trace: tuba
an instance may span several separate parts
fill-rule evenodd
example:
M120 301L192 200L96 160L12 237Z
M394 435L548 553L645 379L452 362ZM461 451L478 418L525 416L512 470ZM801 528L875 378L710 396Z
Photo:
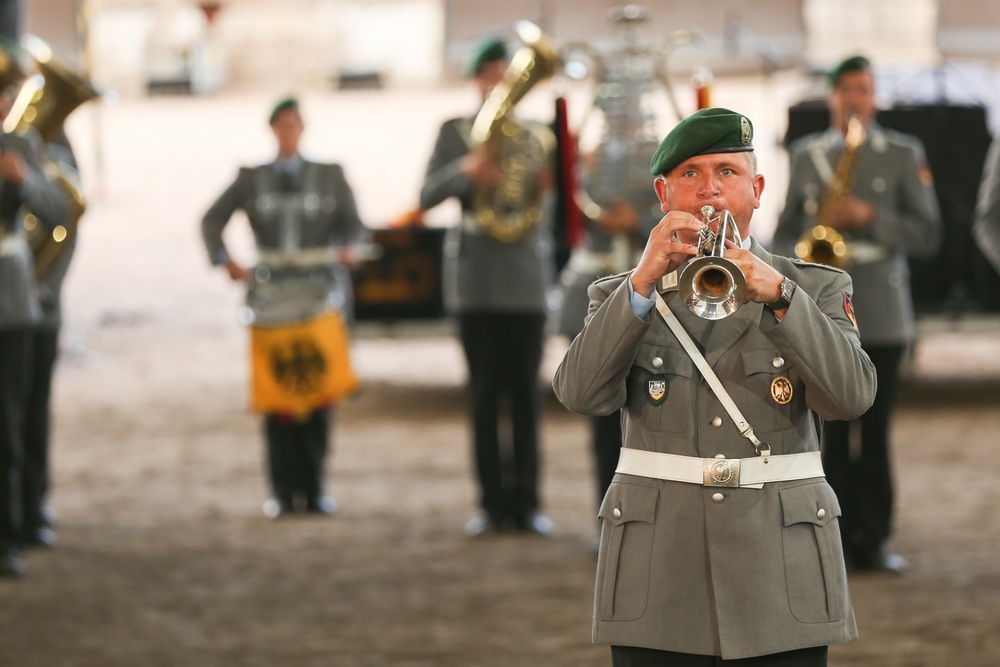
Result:
M844 200L850 195L854 169L858 153L864 141L866 133L864 124L856 114L852 114L848 117L844 148L836 165L833 176L824 193L817 210L814 226L800 238L795 247L795 255L806 262L825 264L840 268L847 262L850 256L850 249L842 234L827 224L830 208L834 204Z
M678 279L678 294L684 304L696 315L704 319L713 320L723 319L737 311L746 300L747 287L744 272L733 262L723 257L726 239L730 238L739 246L735 221L729 211L723 209L717 217L714 207L707 205L701 208L704 226L699 233L698 244L698 255L686 264ZM710 224L718 219L718 232L711 231Z
M630 4L609 9L607 14L620 36L613 48L601 49L586 43L572 43L567 46L567 74L585 69L583 62L569 56L579 49L592 64L595 85L592 105L586 112L577 132L578 142L593 112L599 113L603 122L601 137L587 159L581 162L581 185L574 193L575 204L590 220L597 220L605 210L619 201L629 204L640 217L660 218L662 213L650 187L649 165L660 141L657 131L657 109L663 105L653 96L662 89L679 119L684 117L674 99L671 83L665 75L668 57L677 46L696 40L690 30L675 30L663 40L649 43L641 39L638 28L648 19L648 11L640 5ZM634 267L643 248L638 234L625 232L612 235L607 240L607 251L584 252L593 261L600 255L600 265L588 264L593 273L618 273Z
M655 131L655 115L649 106L657 64L662 54L638 42L637 26L647 18L646 10L633 5L608 10L609 18L618 25L622 37L620 46L606 53L600 53L591 48L587 51L596 64L597 82L593 107L602 113L604 120L603 136L595 149L582 186L575 193L576 203L586 216L596 221L603 209L619 199L633 205L643 217L648 209L656 216L660 206L649 188L649 164L659 144ZM618 233L610 239L609 265L601 270L615 273L633 268L641 248L630 233ZM640 202L649 202L647 207Z
M56 55L42 39L29 35L21 39L21 47L34 63L37 73L25 77L3 124L3 132L22 135L34 130L46 144L56 138L69 114L82 104L99 96L92 84ZM69 242L76 233L79 221L86 207L78 172L71 166L55 160L48 160L43 167L44 172L66 194L69 204L67 219L50 231L31 213L24 216L24 229L34 257L36 278L42 278L62 252L69 246Z
M554 75L558 53L548 39L537 26L527 21L520 21L516 27L518 35L525 45L514 54L502 80L489 94L473 123L471 141L473 147L495 143L504 173L501 182L493 192L476 192L473 204L475 218L487 234L502 243L511 243L520 239L543 219L539 177L548 166L555 141L551 131L543 126L527 126L512 118L510 112L535 84Z

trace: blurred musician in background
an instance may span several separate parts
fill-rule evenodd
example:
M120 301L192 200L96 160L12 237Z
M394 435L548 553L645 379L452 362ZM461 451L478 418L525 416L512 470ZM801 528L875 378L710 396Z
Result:
M868 60L857 55L843 61L828 74L831 127L824 132L803 137L790 147L790 180L785 207L780 216L773 240L774 252L832 264L833 258L814 259L806 249L826 246L808 240L815 225L832 230L846 241L848 257L843 265L854 281L854 306L863 348L875 364L878 378L877 396L871 409L857 420L825 422L823 436L824 469L842 504L841 530L849 569L905 571L907 561L888 550L886 543L891 533L894 497L889 447L891 418L898 394L900 367L906 349L916 336L907 257L931 257L940 245L942 225L923 146L915 137L883 128L876 121L874 78Z
M46 151L38 134L32 131L13 133L5 131L0 138L0 277L0 422L0 576L20 576L25 570L20 551L21 546L38 541L36 521L26 522L26 510L24 498L26 448L25 439L26 417L34 367L34 346L43 314L38 295L33 254L26 237L24 218L29 215L49 230L66 217L68 204L65 193L40 169ZM5 117L18 86L8 78L2 105ZM16 60L9 50L4 50L10 67Z
M259 166L241 168L236 179L208 209L200 225L211 263L225 269L231 279L249 284L243 322L251 325L253 405L263 416L272 498L264 503L264 515L275 518L295 510L327 515L336 512L336 500L324 494L324 472L335 402L353 391L357 383L349 366L345 321L351 321L351 288L348 268L357 262L356 249L368 236L356 209L354 196L340 165L316 163L303 158L298 150L304 126L297 99L287 98L276 103L268 120L279 150L275 160ZM230 255L223 240L223 229L237 209L245 212L253 232L260 260L255 269L247 268Z
M620 34L619 42L605 53L589 46L585 52L596 63L595 97L592 108L600 110L604 125L600 142L577 161L581 184L572 197L579 208L583 223L582 241L571 252L569 260L561 273L562 301L558 317L557 331L572 341L582 329L589 305L588 287L594 280L633 269L637 263L650 232L662 217L657 198L650 188L648 166L659 144L655 127L657 112L654 79L669 41L646 45L639 39L638 27L648 19L645 9L634 4L609 10L609 19L615 23ZM591 416L591 442L595 465L598 505L603 499L615 473L622 444L621 417L617 411L609 415Z
M478 114L448 120L441 126L420 195L420 206L426 210L454 196L463 204L460 223L449 230L445 241L443 277L446 309L457 316L461 341L468 365L475 462L480 488L480 511L465 526L470 537L507 530L545 534L551 531L551 522L539 510L539 444L540 390L538 376L543 350L546 315L546 291L553 279L553 247L546 208L537 210L535 224L512 231L493 229L482 221L492 219L493 212L476 202L503 190L504 172L498 155L501 147L491 142L474 145L470 138ZM504 40L492 39L480 44L468 67L483 101L503 82L508 66L508 52ZM501 447L499 424L506 398L510 409L510 447ZM532 134L541 125L517 121ZM520 218L531 212L519 205L513 214ZM549 181L552 177L544 172L539 179Z

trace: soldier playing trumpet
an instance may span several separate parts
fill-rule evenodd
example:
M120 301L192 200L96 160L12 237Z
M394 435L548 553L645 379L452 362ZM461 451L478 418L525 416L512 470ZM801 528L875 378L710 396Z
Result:
M598 415L622 412L624 440L617 471L599 511L602 527L594 607L594 642L611 645L612 664L634 666L746 664L821 667L827 664L827 646L857 637L840 548L837 499L824 479L819 452L818 419L849 419L865 411L874 396L875 376L849 315L851 280L843 271L768 254L749 232L765 186L753 153L753 128L748 118L727 109L709 108L685 118L667 135L654 155L650 169L664 216L652 231L634 270L592 283L589 314L581 334L574 339L552 382L557 396L573 412ZM704 206L731 213L739 240L728 240L725 255L746 278L746 303L731 316L713 321L691 313L676 290L676 274L696 253Z

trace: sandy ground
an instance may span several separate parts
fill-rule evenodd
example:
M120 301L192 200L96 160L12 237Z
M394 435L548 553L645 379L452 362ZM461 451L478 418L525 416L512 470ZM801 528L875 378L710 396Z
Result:
M341 409L328 478L343 511L332 519L265 520L259 509L266 494L258 419L246 410L246 334L234 319L241 291L206 266L195 225L205 207L234 174L237 163L265 159L269 145L259 126L270 96L250 95L207 100L182 98L126 101L74 118L71 128L90 180L91 202L67 288L63 354L56 381L53 453L59 544L54 551L30 551L26 579L0 582L0 665L26 667L170 665L290 665L403 666L606 665L608 649L590 645L596 503L585 422L547 396L543 436L545 509L558 526L554 537L468 540L460 530L474 507L460 350L449 336L412 337L393 330L369 330L356 342L355 357L365 388ZM895 546L914 566L906 577L854 575L850 582L862 640L832 649L831 664L893 667L1000 665L1000 566L995 554L1000 538L1000 458L1000 331L988 327L976 334L940 332L920 340L894 427L899 510ZM466 99L463 91L388 96L315 94L309 101L328 129L311 137L347 136L346 154L318 152L345 161L364 208L383 220L412 204L437 123ZM375 128L402 109L410 119L357 148L346 127L367 118ZM566 344L552 339L539 382L546 386ZM382 167L399 152L402 167L396 180ZM245 236L234 229L233 247L246 248Z

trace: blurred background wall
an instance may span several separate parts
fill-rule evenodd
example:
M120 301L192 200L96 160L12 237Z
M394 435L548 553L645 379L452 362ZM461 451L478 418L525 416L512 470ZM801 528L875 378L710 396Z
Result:
M205 0L22 0L25 28L88 60L95 80L123 96L140 95L158 88L193 86L196 92L264 87L368 86L372 85L425 86L460 77L462 64L473 44L486 34L505 33L518 18L538 22L557 42L586 41L599 46L615 40L615 27L606 17L609 8L620 3L603 0ZM642 27L643 35L656 39L681 29L692 31L697 40L672 54L671 67L678 73L689 73L694 64L708 65L719 74L749 72L786 67L823 68L849 51L863 51L883 66L936 66L953 59L973 59L994 64L1000 59L1000 4L991 0L712 0L652 0L642 3L651 17Z

